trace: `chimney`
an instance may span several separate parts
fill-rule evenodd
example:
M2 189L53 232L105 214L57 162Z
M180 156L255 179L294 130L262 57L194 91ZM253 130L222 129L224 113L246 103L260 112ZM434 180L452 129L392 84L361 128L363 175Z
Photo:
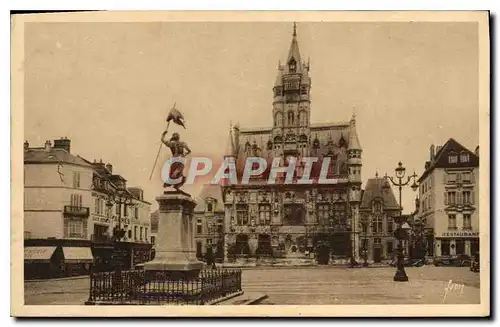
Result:
M478 145L475 150L475 154L478 158L479 156L479 145Z
M29 149L29 143L30 142L26 141L24 143L24 149L25 151Z
M435 155L435 147L433 143L430 148L430 160L431 162L434 161Z
M66 137L62 137L58 140L54 140L54 148L62 149L69 153L70 153L70 145L71 141Z
M50 151L52 146L51 141L47 140L45 143L45 149L46 151Z
M105 164L107 165L105 166L109 173L112 174L112 170L113 168L112 164L108 163L109 164Z

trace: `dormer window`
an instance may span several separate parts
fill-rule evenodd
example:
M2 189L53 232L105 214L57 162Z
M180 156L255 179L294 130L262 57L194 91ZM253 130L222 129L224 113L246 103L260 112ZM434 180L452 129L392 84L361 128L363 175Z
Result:
M296 61L292 58L289 63L289 71L293 73L297 72L296 71Z
M457 155L449 155L448 160L448 161L450 164L454 164L457 163Z
M469 162L469 154L467 153L462 153L460 156L460 162L464 163Z
M213 204L210 202L208 202L207 205L207 210L208 212L212 212L213 210Z
M379 201L374 201L373 204L373 212L376 213L382 213L382 203Z

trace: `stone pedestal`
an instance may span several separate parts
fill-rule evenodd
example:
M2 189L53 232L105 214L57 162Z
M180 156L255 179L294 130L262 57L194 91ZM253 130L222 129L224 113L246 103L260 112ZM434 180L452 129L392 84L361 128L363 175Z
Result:
M155 259L152 261L144 263L143 268L147 274L153 275L160 273L167 276L172 279L186 279L195 278L204 267L204 263L197 260L194 236L194 222L193 211L196 203L189 194L179 191L172 191L155 198L159 204L159 225L156 239L157 241Z

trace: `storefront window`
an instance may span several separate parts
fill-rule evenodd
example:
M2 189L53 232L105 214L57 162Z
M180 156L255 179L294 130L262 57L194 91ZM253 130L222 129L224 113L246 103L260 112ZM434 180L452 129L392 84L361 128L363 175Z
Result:
M464 240L456 240L455 244L456 248L456 255L460 255L465 254L465 247Z

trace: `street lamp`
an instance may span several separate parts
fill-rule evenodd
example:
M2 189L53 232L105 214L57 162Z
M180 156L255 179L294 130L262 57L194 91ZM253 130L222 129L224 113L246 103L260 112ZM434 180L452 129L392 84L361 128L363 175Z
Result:
M368 267L368 261L367 263L368 257L368 252L367 254L368 246L368 229L373 227L373 222L371 221L365 221L364 223L363 221L364 227L364 235L363 254L363 258L364 260L363 265L364 267Z
M398 221L399 226L394 233L398 241L397 254L397 269L396 273L394 277L394 281L403 282L409 281L405 271L404 266L404 260L402 243L405 238L410 227L407 223L403 223L402 218L402 187L408 185L413 179L413 183L411 186L412 190L416 191L418 187L417 180L417 176L414 170L412 175L408 176L406 181L404 181L406 170L401 161L400 161L395 169L396 178L393 178L385 174L385 181L383 185L383 189L390 189L390 185L389 181L395 186L399 187L399 199L400 213Z
M125 235L125 230L122 230L122 205L125 205L127 207L133 206L133 199L128 193L126 189L121 188L116 190L116 193L112 194L108 196L107 204L106 205L110 207L114 204L120 206L118 212L118 227L113 235L116 242L119 242Z

